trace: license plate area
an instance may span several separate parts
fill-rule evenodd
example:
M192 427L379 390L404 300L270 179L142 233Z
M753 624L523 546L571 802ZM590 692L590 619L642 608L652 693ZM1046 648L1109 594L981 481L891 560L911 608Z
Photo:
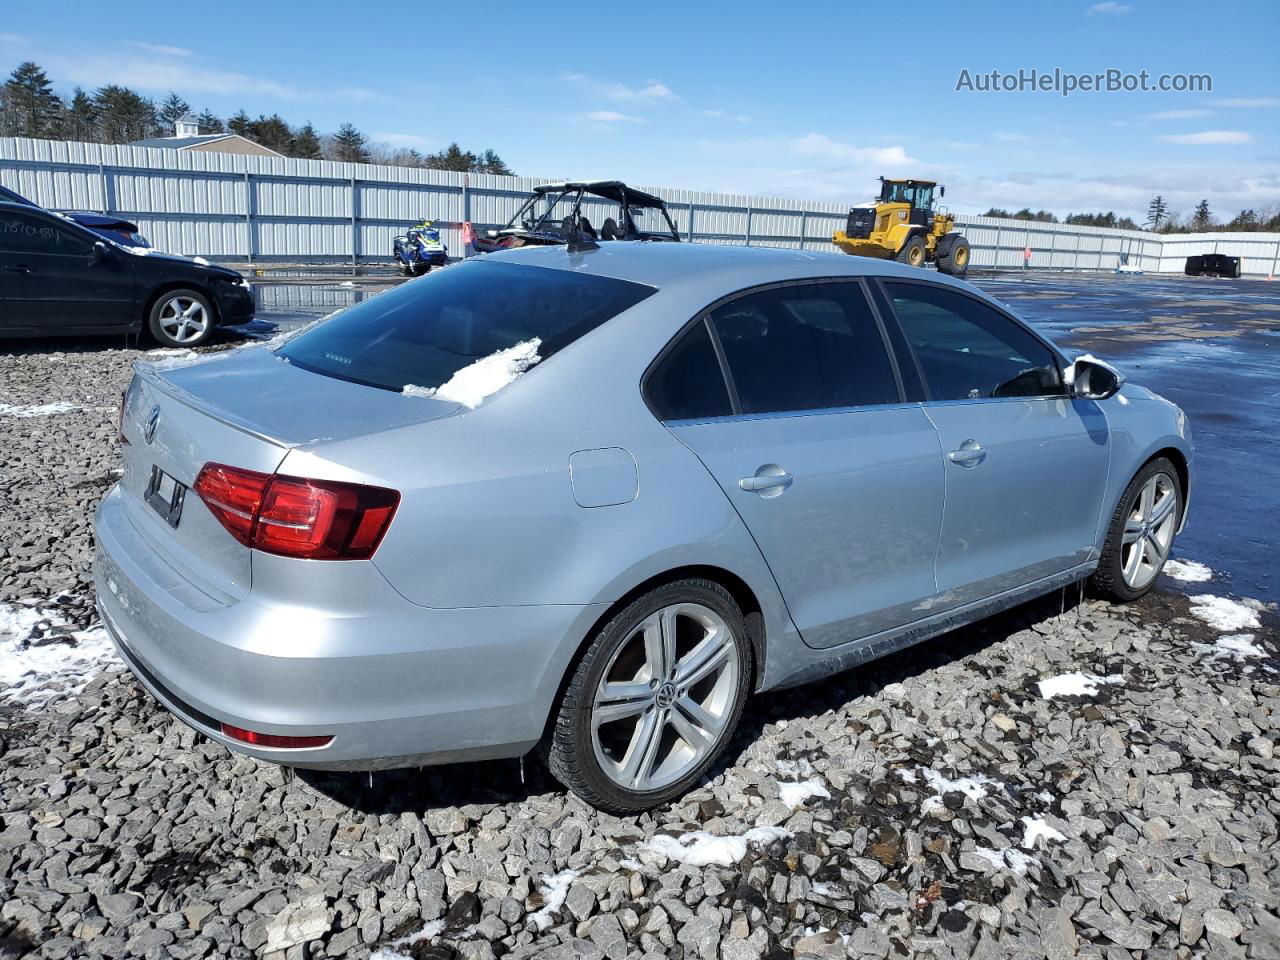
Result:
M159 468L153 465L145 497L148 504L173 528L178 526L187 487Z

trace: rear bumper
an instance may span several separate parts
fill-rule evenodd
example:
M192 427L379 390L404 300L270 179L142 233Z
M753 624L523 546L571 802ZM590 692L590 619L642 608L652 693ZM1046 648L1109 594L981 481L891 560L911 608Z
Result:
M192 601L192 588L174 589L172 569L164 568L135 528L118 489L104 499L96 518L97 550L94 569L100 615L122 657L142 685L183 721L228 748L266 760L306 768L345 770L379 769L522 755L540 738L565 665L598 612L595 606L548 606L430 609L414 605L395 592L368 563L351 562L350 576L360 578L358 607L339 595L328 607L322 602L291 603L250 595L231 603ZM263 733L293 736L333 736L322 748L284 749L249 746L222 735L221 723Z

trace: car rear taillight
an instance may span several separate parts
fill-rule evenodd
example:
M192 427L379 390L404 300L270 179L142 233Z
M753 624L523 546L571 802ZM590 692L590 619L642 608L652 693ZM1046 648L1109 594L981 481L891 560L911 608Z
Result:
M269 553L296 558L340 560L367 559L374 554L393 517L400 498L396 491L367 485L267 474L210 462L203 467L193 488L216 518L243 545Z
M264 747L295 749L317 748L326 746L334 740L333 735L311 736L292 736L261 733L221 723L219 728L225 736L243 743Z

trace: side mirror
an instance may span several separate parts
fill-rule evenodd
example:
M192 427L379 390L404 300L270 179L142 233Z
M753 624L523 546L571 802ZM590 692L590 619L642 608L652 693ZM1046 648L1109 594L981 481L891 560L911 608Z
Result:
M93 244L92 251L93 259L98 262L104 262L110 258L110 251L106 244L102 241L97 241Z
M941 197L945 197L945 186L940 186L939 191L939 196Z
M1124 377L1116 368L1090 355L1086 355L1076 359L1067 372L1073 395L1089 399L1100 400L1106 399L1116 394L1125 383Z

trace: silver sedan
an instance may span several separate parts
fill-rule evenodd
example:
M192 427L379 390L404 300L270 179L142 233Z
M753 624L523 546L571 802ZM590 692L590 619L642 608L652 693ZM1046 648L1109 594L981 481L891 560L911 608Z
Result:
M665 803L708 775L751 693L819 678L1088 577L1097 593L1127 601L1149 590L1186 515L1192 449L1183 412L1092 358L1069 359L1002 306L965 283L890 262L788 251L614 241L592 249L528 248L479 259L404 284L275 344L226 352L189 365L139 366L120 410L125 474L98 512L96 574L101 617L139 681L186 723L231 749L302 768L369 769L521 755L540 746L553 773L592 804L619 812Z

